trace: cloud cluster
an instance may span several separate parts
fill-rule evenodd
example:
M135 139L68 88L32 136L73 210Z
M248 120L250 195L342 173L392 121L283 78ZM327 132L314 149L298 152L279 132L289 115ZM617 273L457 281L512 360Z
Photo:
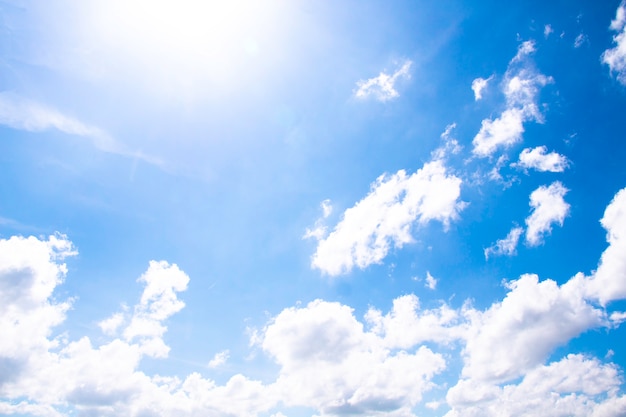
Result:
M598 269L589 276L578 274L561 285L529 273L507 283L507 295L483 311L466 302L458 309L443 302L436 308L422 308L416 295L406 295L396 298L389 313L371 307L360 321L348 305L321 300L283 310L255 334L256 345L279 365L275 379L264 384L237 373L221 386L195 372L181 378L146 374L139 368L143 357L165 358L168 353L162 338L167 318L184 307L177 294L186 289L189 278L177 266L153 261L139 280L145 290L135 306L99 323L113 338L97 347L87 336L74 341L53 335L53 329L63 321L70 302L55 300L53 293L67 272L62 260L76 252L63 235L44 239L16 237L0 241L0 293L4 298L0 306L0 331L11 338L0 338L0 413L59 417L75 412L84 415L126 415L131 417L165 415L198 416L284 415L282 407L309 407L322 416L383 415L414 417L414 409L429 395L429 407L447 403L447 417L543 414L553 416L596 416L617 417L626 414L626 397L618 393L622 381L616 365L575 353L545 363L555 349L591 328L613 328L623 321L623 312L606 310L596 304L626 298L626 188L609 203L601 223L607 231L608 246L600 258ZM462 365L459 379L449 387L436 381L457 357ZM213 357L215 367L227 359L228 350Z
M529 66L524 64L528 56L536 50L533 41L526 41L519 47L516 55L510 62L502 84L502 89L506 99L506 108L497 118L483 120L480 130L473 139L473 155L480 157L491 157L499 148L507 148L521 141L524 130L524 123L528 121L535 121L540 122L542 118L536 102L540 88L551 82L551 78L535 72ZM480 82L475 86L473 82L473 87L480 87Z
M381 261L392 247L400 248L405 244L413 241L411 231L414 224L425 224L433 220L439 221L445 226L457 218L464 205L459 199L461 179L447 172L442 160L436 160L427 163L415 173L408 175L403 169L392 175L381 175L372 186L368 195L344 212L343 217L330 234L320 239L312 259L312 266L332 276L350 272L355 266L362 269Z

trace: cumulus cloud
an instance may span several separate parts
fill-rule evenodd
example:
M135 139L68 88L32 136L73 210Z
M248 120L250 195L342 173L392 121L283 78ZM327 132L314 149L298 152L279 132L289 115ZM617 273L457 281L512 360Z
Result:
M551 233L552 225L556 223L562 226L565 218L569 213L569 204L565 202L564 196L568 191L558 180L549 186L541 186L530 194L530 205L532 209L532 213L525 221L527 226L526 235L526 243L531 246L536 246L542 244L544 235Z
M490 256L498 256L502 255L509 256L514 255L520 238L524 231L523 227L513 227L504 239L497 240L495 244L488 248L484 250L484 255L487 260Z
M547 38L554 32L554 31L551 25L550 24L546 24L544 27L544 37Z
M124 156L138 158L150 163L159 165L160 161L155 158L136 151L133 151L101 129L84 123L45 105L25 98L15 94L0 91L0 124L16 129L32 132L39 132L54 129L67 134L86 138L99 150Z
M604 322L602 312L585 302L583 289L575 282L569 282L560 286L552 280L539 281L537 275L527 274L506 285L510 290L502 302L496 303L484 312L470 310L467 314L471 323L466 345L463 353L465 364L462 373L466 378L495 382L511 380L541 364L553 350L589 328L601 326Z
M349 272L355 267L363 269L372 264L381 262L392 246L398 248L413 241L411 230L414 224L425 224L433 220L439 221L446 227L457 218L465 203L459 202L461 179L448 173L442 161L438 160L427 163L414 174L408 175L403 169L392 175L382 175L372 184L370 193L366 197L344 212L342 219L328 236L320 240L312 259L312 266L331 276Z
M547 146L540 146L533 148L527 148L522 151L519 156L519 161L511 165L524 169L534 169L543 172L562 172L567 168L569 164L566 157L555 152L547 153Z
M482 99L482 92L487 86L489 82L494 77L492 76L486 79L480 77L473 80L471 87L474 93L475 99L477 101Z
M479 157L488 157L494 154L499 148L507 148L521 141L524 130L523 124L528 121L542 122L542 117L536 102L540 88L551 82L551 78L535 72L530 64L526 64L527 57L535 51L535 47L533 41L526 41L519 47L516 55L510 62L502 84L502 90L506 99L506 108L498 118L483 120L479 131L473 140L473 154Z
M592 276L588 285L590 296L597 298L603 305L614 300L626 298L626 189L622 189L615 196L606 209L600 224L607 230L607 239L609 246L603 253L600 260L598 268Z
M613 40L616 45L615 47L605 50L602 56L602 61L609 66L611 72L615 74L619 82L626 85L626 4L624 1L618 6L615 19L611 22L610 29L618 33L613 37Z
M379 101L384 102L397 98L399 94L395 87L395 85L399 79L406 79L410 78L410 68L413 62L406 60L400 68L390 75L384 72L382 72L376 77L365 80L361 80L357 82L357 89L354 96L359 99L365 99L372 97Z
M444 417L476 417L538 415L553 417L581 417L590 416L617 417L626 414L626 397L616 394L621 384L621 379L615 366L611 364L602 364L597 359L571 354L561 360L537 367L528 372L519 384L509 384L502 386L471 380L462 380L448 392L447 401L452 408Z
M412 415L411 408L421 400L424 393L433 387L431 379L445 368L445 361L442 356L423 346L407 351L386 349L380 336L373 332L364 330L363 324L355 318L351 309L344 305L317 300L302 308L292 308L284 310L264 329L262 347L281 367L276 386L286 404L312 407L329 416L346 415L386 415L392 411L396 415Z
M283 415L277 406L310 407L321 416L371 415L413 417L414 407L429 397L425 407L437 409L444 399L435 394L447 389L445 400L451 408L445 417L538 414L552 416L622 416L626 411L626 398L619 393L621 381L617 366L574 353L545 364L556 348L589 329L616 326L625 319L623 311L609 313L595 303L626 298L626 246L626 188L608 205L601 223L607 231L608 248L602 254L598 269L588 277L580 273L561 285L529 273L507 283L507 295L484 310L473 308L468 301L456 309L443 302L436 308L423 308L418 297L411 294L397 297L388 313L371 306L360 321L351 307L339 303L316 300L304 306L285 308L257 333L256 344L278 365L276 378L264 383L237 373L222 385L195 372L183 377L151 376L139 370L143 357L161 357L168 352L145 348L155 339L162 340L166 320L184 307L177 294L187 288L189 278L177 266L153 261L138 281L145 287L137 304L100 322L100 326L112 339L97 346L87 336L74 341L51 337L52 329L63 321L70 302L55 300L53 293L68 271L63 261L77 252L62 234L45 239L13 237L0 242L0 326L3 336L0 340L0 413L61 417L68 411L101 416L127 415L133 417L156 415L202 416ZM449 389L435 382L459 353L462 366L460 379ZM229 358L227 349L215 355L211 363L217 367Z

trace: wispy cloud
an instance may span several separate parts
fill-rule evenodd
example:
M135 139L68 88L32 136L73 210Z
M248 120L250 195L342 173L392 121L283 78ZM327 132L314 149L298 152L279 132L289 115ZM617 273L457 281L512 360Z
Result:
M518 243L520 238L524 231L523 227L513 227L504 239L497 240L495 244L488 248L484 250L485 258L487 259L491 256L498 256L502 255L509 256L515 254Z
M0 124L7 126L14 129L32 132L42 132L48 130L57 130L66 134L86 138L98 149L104 152L116 154L128 157L137 158L156 165L162 164L158 159L138 151L133 151L100 128L86 124L55 109L38 102L11 93L0 92Z
M399 79L406 79L410 78L410 69L412 62L408 59L400 68L390 75L384 72L382 72L376 77L365 80L361 80L357 82L357 89L355 92L355 97L361 99L365 99L372 97L379 101L384 102L397 98L399 94L395 87L395 86Z
M611 22L610 29L618 33L612 38L616 46L610 49L605 50L602 56L602 61L609 66L611 72L615 74L617 78L621 83L626 85L626 2L623 1L617 9L615 19Z

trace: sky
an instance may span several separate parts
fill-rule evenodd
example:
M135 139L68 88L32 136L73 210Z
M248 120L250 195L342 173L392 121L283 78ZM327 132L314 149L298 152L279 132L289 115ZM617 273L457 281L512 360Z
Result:
M0 0L0 414L14 416L179 416L340 417L575 416L626 416L626 123L626 3L615 1L404 1L235 0L227 2L192 0Z

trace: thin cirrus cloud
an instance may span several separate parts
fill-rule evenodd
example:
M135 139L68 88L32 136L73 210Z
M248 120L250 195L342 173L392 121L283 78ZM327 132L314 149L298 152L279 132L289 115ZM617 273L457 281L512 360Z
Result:
M88 414L137 416L162 413L193 417L200 416L279 414L276 406L308 407L323 415L340 417L355 414L413 416L413 408L429 395L441 394L449 408L445 416L499 416L503 410L514 416L529 411L551 410L548 415L599 415L617 417L626 413L626 396L619 394L620 379L617 367L576 353L545 363L556 348L588 330L606 327L623 320L621 312L611 314L595 303L626 298L626 283L616 278L626 273L622 254L626 233L626 189L620 191L607 207L601 225L607 230L608 246L600 258L598 269L588 277L579 273L561 285L528 273L506 284L507 295L484 310L474 308L469 301L455 309L444 302L437 308L422 308L418 296L406 295L396 298L389 313L370 307L361 321L348 305L320 300L283 310L258 331L254 344L278 365L275 379L262 383L238 373L221 385L194 372L180 378L160 375L149 376L138 369L143 357L152 356L145 343L163 335L164 320L184 307L179 297L190 279L177 266L153 261L138 282L145 286L139 301L123 324L148 315L148 323L137 337L121 339L114 337L97 345L87 336L74 341L51 337L51 330L62 323L71 302L58 300L52 295L68 273L63 260L77 253L66 237L59 235L47 239L15 238L0 240L0 268L3 302L0 306L2 328L12 337L0 339L0 353L4 371L1 383L6 400L0 401L0 411L6 414L25 413L57 417L69 406ZM461 376L448 387L434 383L456 357L462 363ZM225 358L224 351L214 357L218 362ZM6 341L20 340L19 346Z
M609 66L611 72L615 74L619 82L626 85L626 3L622 1L616 12L616 18L611 22L610 29L618 33L613 37L613 40L616 45L612 48L605 50L602 56L602 61Z
M502 90L506 99L506 108L497 118L483 120L479 131L473 139L473 155L480 157L490 157L499 149L509 147L521 141L524 130L524 123L528 121L543 121L536 102L539 89L552 81L552 79L534 71L527 61L529 56L535 51L535 44L531 41L527 41L521 44L516 55L510 62L502 84Z
M0 95L0 124L7 126L14 129L32 132L41 132L54 129L69 135L87 138L93 146L101 151L128 157L138 158L155 165L162 165L157 158L132 150L100 128L88 125L53 108L13 93L3 92Z
M406 60L400 68L390 75L384 72L382 72L376 77L365 80L361 80L357 82L357 88L354 94L357 99L366 99L372 97L381 102L385 102L399 97L399 93L396 89L396 83L402 79L410 79L410 70L412 63L410 60Z

